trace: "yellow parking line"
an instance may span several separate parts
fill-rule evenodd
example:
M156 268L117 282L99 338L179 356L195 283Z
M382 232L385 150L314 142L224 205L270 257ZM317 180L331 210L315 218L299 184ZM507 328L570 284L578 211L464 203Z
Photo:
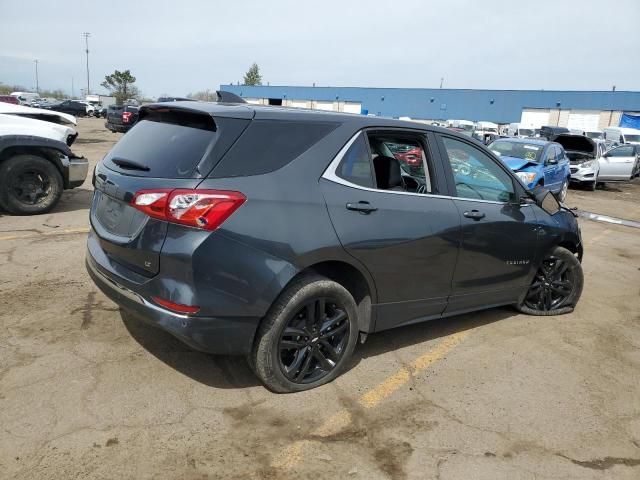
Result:
M84 234L89 232L89 227L80 228L57 230L38 233L33 233L20 235L16 235L0 236L0 241L4 241L24 239L37 238L43 236L52 236L65 235L80 234Z
M374 408L408 382L412 377L425 370L438 361L442 359L469 335L470 330L455 333L447 337L434 347L397 372L387 378L382 382L365 393L358 400L359 405L365 409ZM306 439L293 442L275 457L271 463L272 467L282 469L290 469L296 466L301 460L304 454L304 450L311 444L313 440ZM323 424L311 433L311 437L326 437L336 434L348 426L351 422L351 414L346 410L341 410L327 419Z

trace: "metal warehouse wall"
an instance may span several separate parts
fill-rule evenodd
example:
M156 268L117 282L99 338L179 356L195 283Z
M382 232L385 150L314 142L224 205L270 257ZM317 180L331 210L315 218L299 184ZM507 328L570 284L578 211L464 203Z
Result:
M233 85L221 85L220 89L248 98L267 98L297 100L344 101L362 102L362 108L375 115L392 117L407 116L417 119L465 119L477 121L484 120L499 123L519 122L523 108L542 108L619 111L640 111L640 92L616 91L553 91L505 90L436 89L374 88L346 87L257 86Z

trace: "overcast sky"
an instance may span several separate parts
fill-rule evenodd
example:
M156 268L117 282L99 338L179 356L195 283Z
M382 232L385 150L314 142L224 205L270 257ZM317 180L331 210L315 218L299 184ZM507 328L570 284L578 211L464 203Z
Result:
M137 85L146 96L181 95L200 90L217 89L221 83L238 82L254 60L259 64L265 85L312 85L392 87L438 87L443 76L445 88L604 90L640 90L640 0L523 0L500 1L485 0L433 1L407 0L379 1L324 0L320 1L258 0L197 1L193 0L111 0L107 2L56 0L27 1L0 0L0 82L35 87L34 58L39 60L40 88L61 88L70 92L73 78L76 95L86 83L83 31L90 32L91 90L102 90L98 84L115 69L129 69L137 78Z

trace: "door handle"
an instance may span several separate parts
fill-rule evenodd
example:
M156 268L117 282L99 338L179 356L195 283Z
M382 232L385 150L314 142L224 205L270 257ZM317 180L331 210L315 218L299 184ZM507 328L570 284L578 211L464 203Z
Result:
M347 203L346 206L347 210L357 211L363 214L368 214L372 212L377 211L377 208L372 206L369 202L365 201L360 201L356 203Z
M479 220L485 217L485 214L476 210L470 210L472 211L467 211L462 214L467 218L470 218L474 220Z

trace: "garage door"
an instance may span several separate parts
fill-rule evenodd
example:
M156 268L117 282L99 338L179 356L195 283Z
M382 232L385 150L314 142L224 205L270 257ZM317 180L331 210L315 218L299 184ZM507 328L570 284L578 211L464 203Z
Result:
M522 127L527 128L539 128L542 126L549 124L549 119L550 113L548 109L523 109L520 123Z
M361 114L361 103L351 102L345 102L344 105L344 112L349 113Z
M333 111L333 102L331 101L314 101L313 103L313 107L314 109L323 110Z
M569 115L567 124L567 128L585 131L597 131L599 125L600 111L582 111L572 111Z

